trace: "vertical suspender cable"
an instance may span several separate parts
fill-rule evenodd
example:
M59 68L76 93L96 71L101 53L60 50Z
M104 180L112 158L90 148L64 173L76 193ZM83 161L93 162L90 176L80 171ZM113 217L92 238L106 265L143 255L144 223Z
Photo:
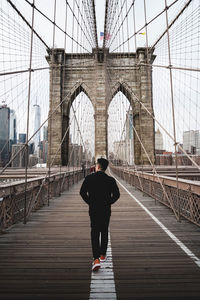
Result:
M148 37L147 20L146 0L144 0L144 8L145 26L146 40L147 58L147 78L148 86L147 91L148 97L151 97L150 101L151 101L152 106L153 108L152 99L152 91L153 90L149 91L149 86L152 89L152 80L150 76L151 76L151 70L150 59L149 50ZM154 159L152 161L153 180L154 180L155 170L155 156ZM153 129L155 132L155 128L153 123ZM155 154L155 148L154 150L154 156ZM154 123L154 118L153 121ZM154 144L155 146L155 143Z
M63 101L64 97L64 92L65 76L65 71L66 55L66 33L64 36L64 53L63 66L60 66L62 73L61 71L62 77L62 87L61 94L62 96L61 101ZM60 172L60 188L59 195L61 194L61 190L62 186L61 181L61 177L62 161L62 145L61 147L61 155ZM65 0L65 32L67 32L67 3ZM63 123L63 110L64 105L62 105L61 108L61 113L62 125ZM78 48L78 43L77 46Z
M92 10L93 14L94 26L94 33L95 35L94 39L95 39L96 48L98 48L98 44L97 31L96 19L95 8L95 2L96 1L92 0Z
M176 172L176 179L177 195L177 199L178 197L179 190L178 177L177 152L177 146L176 133L175 114L174 105L174 101L173 82L172 71L171 67L172 65L171 58L171 54L170 39L169 30L168 15L168 11L167 0L165 0L165 7L166 23L166 27L168 46L168 55L169 67L170 81L171 99L172 114L173 124L174 145L175 153ZM178 212L178 219L180 222L180 203L179 201Z
M106 0L105 10L105 14L104 29L104 34L103 45L103 49L105 49L106 45L107 28L108 24L108 12L109 0Z
M133 18L134 32L135 46L135 52L137 49L137 42L136 33L136 29L135 14L135 0L133 0Z
M135 14L135 0L133 0L133 19L134 31L135 47L135 53L137 50L137 44L136 33L136 29ZM133 150L133 155L134 169L136 168L135 162L134 151L135 150L134 147L134 143L135 143L134 139L134 135L132 132L133 136L133 146L132 144ZM133 114L132 119L132 123L134 122L133 118L134 114L134 111ZM132 103L132 108L134 108L134 107ZM135 179L135 174L134 177Z
M32 11L32 16L31 35L31 39L30 52L29 71L29 76L28 95L28 99L27 118L27 123L26 138L25 157L25 188L24 207L24 224L26 224L26 219L27 201L27 180L28 162L28 157L29 159L28 150L28 144L29 126L30 103L31 89L31 77L32 69L31 71L32 65L32 61L33 43L33 32L34 22L35 4L35 0L33 0Z
M81 166L80 159L81 154L80 139L80 132L78 129L77 133L78 132L77 142L78 148L78 158L77 167L79 168ZM78 23L80 26L80 19L79 21L80 11L80 0L78 2L78 18L77 16L78 21L76 22L78 22L77 27L77 40L79 40L79 28ZM78 107L78 119L80 122L80 107ZM80 94L79 95L80 99L82 97L82 93ZM78 46L77 48L77 56L78 54Z
M54 56L55 38L55 34L56 16L56 0L54 0L54 14L53 31L53 38L52 36L53 42L53 46L51 58L52 75L51 86L51 97L53 97L54 93L54 84L53 80L54 74ZM48 192L47 203L49 207L50 193L50 184L51 166L51 158L49 163L48 178ZM50 124L49 144L48 146L50 151L49 153L50 159L51 157L51 137L52 131L51 133L52 127L52 115L49 120Z
M73 145L72 149L73 157L72 156L73 160L73 184L75 179L74 173L75 161L75 132L75 120L74 118L73 125L73 140L72 138L73 142L72 145ZM75 14L73 14L72 31L72 38L73 36L72 45L72 49L71 54L73 58L74 56L73 57L74 45L74 24ZM75 115L76 111L76 106L74 110L73 108L76 102L75 101L75 100L77 96L78 91L76 89L76 92L74 100L71 101L71 106ZM75 9L75 1L73 0L73 13Z
M75 16L74 12L75 8L75 1L73 0L73 14L72 29L72 46L71 51L73 55L73 49L74 51L73 47L74 45L73 41L74 43L74 22Z

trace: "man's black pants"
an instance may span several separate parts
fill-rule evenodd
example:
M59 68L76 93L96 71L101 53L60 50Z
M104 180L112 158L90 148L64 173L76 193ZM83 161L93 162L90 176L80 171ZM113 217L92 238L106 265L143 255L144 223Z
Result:
M98 215L93 213L92 215L90 212L91 230L91 240L93 255L94 259L96 259L100 257L100 255L106 255L107 248L108 242L108 229L110 218L110 213L102 214L98 214ZM101 242L100 239L100 235L101 237Z

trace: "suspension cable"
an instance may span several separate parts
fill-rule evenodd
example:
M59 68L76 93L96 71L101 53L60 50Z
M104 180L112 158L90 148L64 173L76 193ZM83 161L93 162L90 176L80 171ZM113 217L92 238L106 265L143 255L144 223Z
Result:
M34 6L36 11L38 12L45 18L54 25L58 29L63 33L67 35L72 41L73 43L73 41L86 51L86 52L91 53L91 51L90 51L81 45L78 41L74 40L73 36L71 36L64 30L58 25L56 23L54 24L54 21L53 21L48 17L39 9L35 6ZM32 6L32 3L29 2L29 0L25 0L28 4Z
M28 26L36 35L41 41L45 46L48 50L49 49L48 45L45 42L41 37L36 31L35 29L32 29L32 26L26 19L22 14L17 8L11 0L7 0L7 1L13 8L23 20ZM34 6L34 2L35 4L34 0L32 5L32 3L28 3L32 6Z
M31 35L30 53L29 72L29 79L28 90L28 94L27 113L27 123L26 138L25 157L25 188L24 207L24 224L26 224L26 218L27 200L27 179L28 161L28 148L29 130L29 124L30 106L31 87L31 73L33 48L33 36L34 18L34 12L35 14L34 6L35 0L33 0L32 16Z

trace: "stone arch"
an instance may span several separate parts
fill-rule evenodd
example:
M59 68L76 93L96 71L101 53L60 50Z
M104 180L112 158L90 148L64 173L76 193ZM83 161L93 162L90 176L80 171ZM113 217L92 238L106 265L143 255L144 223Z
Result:
M129 101L132 106L133 106L134 102L134 100L132 96L130 91L128 89L123 83L119 82L115 85L115 86L113 90L114 90L114 91L109 99L108 104L108 108L110 104L113 99L118 92L122 92L126 97Z
M72 90L71 95L69 99L63 107L62 118L62 139L65 135L65 139L63 140L61 154L62 165L66 165L68 164L69 154L69 136L70 132L68 128L69 128L70 122L70 109L74 100L78 97L78 95L82 92L88 97L92 104L94 110L94 102L90 96L90 92L88 87L85 83L81 83L79 86L74 88L74 90ZM67 130L67 135L66 133Z
M69 110L73 102L80 93L82 92L88 97L91 102L93 106L94 109L95 105L94 100L91 96L90 98L90 91L88 87L85 83L81 83L78 87L74 88L74 89L71 94L70 99L67 103L67 110Z
M118 82L115 86L114 93L113 91L112 95L109 100L108 104L108 108L109 106L115 96L120 92L122 92L126 98L127 98L130 103L132 109L133 115L133 121L132 119L133 125L140 137L140 116L139 111L137 107L137 103L128 87L126 87L124 83ZM135 164L140 164L141 162L141 145L138 139L134 130L133 128L134 148L134 160Z

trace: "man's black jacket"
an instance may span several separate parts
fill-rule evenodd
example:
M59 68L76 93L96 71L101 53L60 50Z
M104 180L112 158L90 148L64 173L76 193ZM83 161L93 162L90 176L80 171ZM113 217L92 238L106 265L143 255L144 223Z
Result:
M80 194L83 199L89 206L89 213L92 214L100 214L111 213L111 205L119 199L120 195L118 187L114 178L109 176L105 173L101 171L98 171L98 172L91 174L87 176L86 177L82 185L80 190Z

